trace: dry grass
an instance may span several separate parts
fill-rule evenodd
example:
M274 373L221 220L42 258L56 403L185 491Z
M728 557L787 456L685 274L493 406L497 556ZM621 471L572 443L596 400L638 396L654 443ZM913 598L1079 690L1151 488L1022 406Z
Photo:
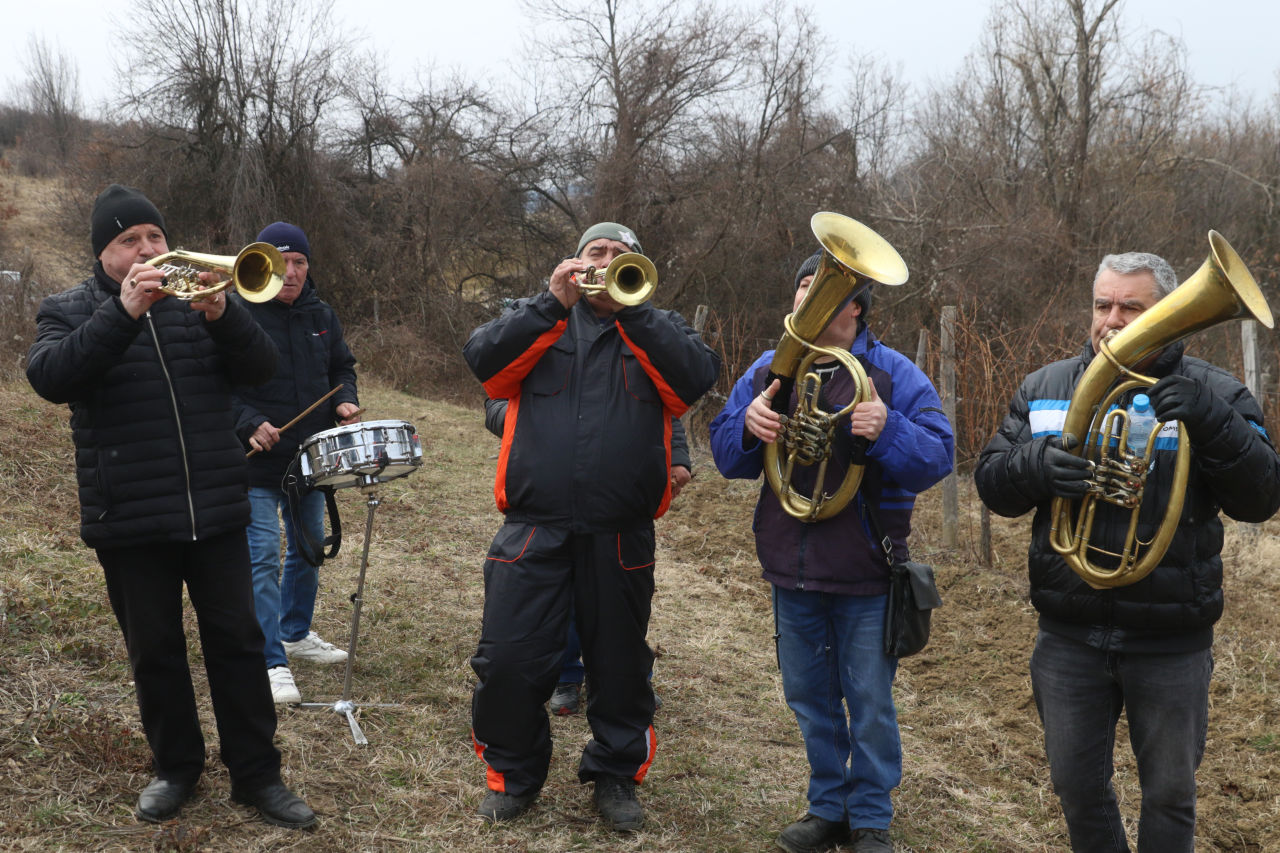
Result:
M582 718L554 719L555 755L546 792L530 815L507 826L486 826L471 815L483 791L483 773L469 742L470 657L479 631L482 556L500 519L492 507L491 480L496 446L474 410L365 387L369 417L403 417L418 425L427 460L420 472L384 487L375 520L353 691L370 747L355 748L343 719L327 710L283 710L278 728L287 779L322 815L317 830L303 834L270 828L228 800L227 773L218 760L212 718L204 699L210 763L197 795L175 822L159 827L140 824L131 816L136 793L148 779L148 753L139 728L123 650L92 554L77 541L67 415L16 383L0 387L0 475L9 486L0 498L0 785L8 793L0 818L0 847L10 850L587 850L726 851L770 849L775 831L803 812L806 768L796 726L782 702L773 656L768 599L747 533L756 485L722 481L707 464L659 525L659 573L651 640L660 653L654 681L666 704L658 714L659 754L642 793L650 814L645 831L624 839L602 830L575 775L577 753L590 735ZM970 544L952 553L935 548L939 501L927 494L917 514L916 555L937 565L945 603L930 648L900 668L897 693L904 732L905 778L896 798L895 838L901 851L1045 851L1065 849L1064 827L1049 787L1026 669L1034 625L1023 569L1026 522L996 522L996 569L979 568ZM1199 849L1212 852L1280 850L1280 656L1271 616L1280 598L1278 523L1253 532L1230 531L1227 614L1219 630L1209 749L1201 771ZM343 554L323 571L316 629L345 645L366 509L359 493L339 492L347 534ZM342 669L300 666L295 673L307 700L331 702L342 692ZM1124 745L1118 751L1118 788L1131 822L1139 800L1133 758ZM976 503L962 485L962 542L977 541Z

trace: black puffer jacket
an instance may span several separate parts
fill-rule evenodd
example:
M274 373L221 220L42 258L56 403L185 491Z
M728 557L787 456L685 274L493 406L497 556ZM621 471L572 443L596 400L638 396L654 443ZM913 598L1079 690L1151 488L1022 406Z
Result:
M1220 510L1236 520L1261 522L1280 509L1280 460L1264 428L1261 410L1247 388L1226 372L1199 359L1185 356L1179 343L1166 349L1147 373L1159 378L1173 373L1192 377L1208 387L1234 410L1210 442L1194 446L1184 508L1174 538L1160 565L1143 580L1128 586L1097 591L1075 574L1049 546L1050 500L1037 503L1027 495L1031 441L1044 435L1061 435L1063 419L1074 388L1094 354L1088 344L1080 357L1052 363L1027 377L1012 400L1006 419L982 453L974 476L981 499L996 513L1013 518L1035 508L1029 558L1032 603L1041 614L1042 629L1074 637L1098 648L1117 651L1186 651L1211 645L1213 627L1223 610ZM1166 502L1151 495L1169 495L1176 451L1176 427L1162 430L1140 515L1138 537L1148 541L1160 522ZM1100 503L1090 542L1114 550L1123 540L1130 513Z
M332 428L337 423L336 407L346 401L358 406L355 366L356 361L344 340L342 327L331 307L319 298L310 277L292 305L275 300L244 305L280 351L278 369L271 380L255 387L237 386L233 397L237 432L245 446L257 427L267 421L279 429L337 385L344 386L332 397L280 436L279 442L272 449L249 458L249 484L254 487L281 488L282 480L301 443L313 434Z
M246 526L249 517L244 450L235 436L230 395L232 382L265 382L275 369L276 348L246 310L231 299L221 319L207 323L203 313L174 298L161 299L138 321L129 316L119 299L119 286L97 264L92 278L73 288L45 298L37 315L37 338L28 355L27 377L36 392L50 401L70 404L81 510L81 537L92 548L200 540Z

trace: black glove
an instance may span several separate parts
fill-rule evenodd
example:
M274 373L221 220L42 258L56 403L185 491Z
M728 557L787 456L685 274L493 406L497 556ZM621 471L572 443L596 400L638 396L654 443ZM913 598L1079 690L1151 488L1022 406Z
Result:
M1187 376L1169 375L1158 381L1148 392L1154 413L1159 420L1166 422L1176 420L1182 423L1193 442L1200 443L1212 438L1224 428L1233 411L1227 403L1204 384Z
M1063 449L1060 436L1046 436L1032 441L1028 448L1028 463L1026 471L1028 491L1033 492L1037 501L1053 497L1078 498L1088 490L1087 480L1091 477L1091 467L1089 461Z

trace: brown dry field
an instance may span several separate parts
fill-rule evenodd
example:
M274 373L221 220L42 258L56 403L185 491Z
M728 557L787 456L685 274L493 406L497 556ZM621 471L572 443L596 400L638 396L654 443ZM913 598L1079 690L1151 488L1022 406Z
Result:
M651 642L659 652L654 684L666 702L658 714L659 755L642 791L649 824L633 837L618 837L599 828L586 789L575 782L576 755L590 734L582 717L552 720L556 743L551 777L536 809L511 825L490 827L471 815L483 791L483 773L468 736L469 664L479 626L482 557L499 520L490 495L496 445L482 429L480 411L414 398L371 385L363 394L370 418L404 418L416 424L424 442L424 468L383 488L374 526L353 690L370 746L356 748L342 718L327 709L284 709L278 733L287 779L321 814L317 830L299 833L270 828L228 800L228 778L217 756L211 712L203 698L210 761L197 795L175 822L159 827L138 823L131 814L137 792L148 780L148 753L140 732L122 645L92 555L78 540L66 410L39 400L23 383L0 385L0 474L9 485L0 498L0 784L7 793L0 815L0 848L22 850L768 850L776 830L804 812L805 761L794 721L783 704L771 646L769 606L747 531L757 485L722 480L702 457L697 478L659 523L660 554ZM995 567L983 568L976 559L977 507L966 478L961 480L960 549L941 549L938 490L921 497L913 543L915 556L936 565L944 600L928 650L902 663L896 691L904 737L905 773L892 834L902 851L1029 851L1066 849L1063 824L1050 789L1026 669L1035 626L1022 569L1026 522L995 521ZM1199 776L1200 850L1280 850L1280 676L1273 615L1280 595L1275 571L1280 529L1274 520L1255 533L1231 528L1228 543L1228 608L1218 634L1209 744ZM347 531L343 554L324 568L316 625L322 635L346 645L366 506L355 489L338 492ZM307 701L332 702L341 696L343 669L302 666L295 670ZM1139 804L1135 767L1123 735L1117 751L1117 786L1130 822ZM192 643L193 669L205 697L197 643Z

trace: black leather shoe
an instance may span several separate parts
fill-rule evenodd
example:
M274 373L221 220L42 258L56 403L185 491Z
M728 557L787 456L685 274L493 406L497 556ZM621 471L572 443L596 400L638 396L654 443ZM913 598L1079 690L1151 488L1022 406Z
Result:
M842 821L830 821L812 814L807 815L786 827L776 839L777 846L791 853L817 853L828 850L849 838L850 832L848 825Z
M233 801L256 808L266 822L278 826L297 829L304 829L313 826L317 819L312 809L301 799L294 794L281 782L276 782L251 790L240 789L233 786L231 796Z
M185 802L189 799L195 787L194 783L185 784L155 777L140 794L135 814L140 820L156 823L168 820L176 816Z

